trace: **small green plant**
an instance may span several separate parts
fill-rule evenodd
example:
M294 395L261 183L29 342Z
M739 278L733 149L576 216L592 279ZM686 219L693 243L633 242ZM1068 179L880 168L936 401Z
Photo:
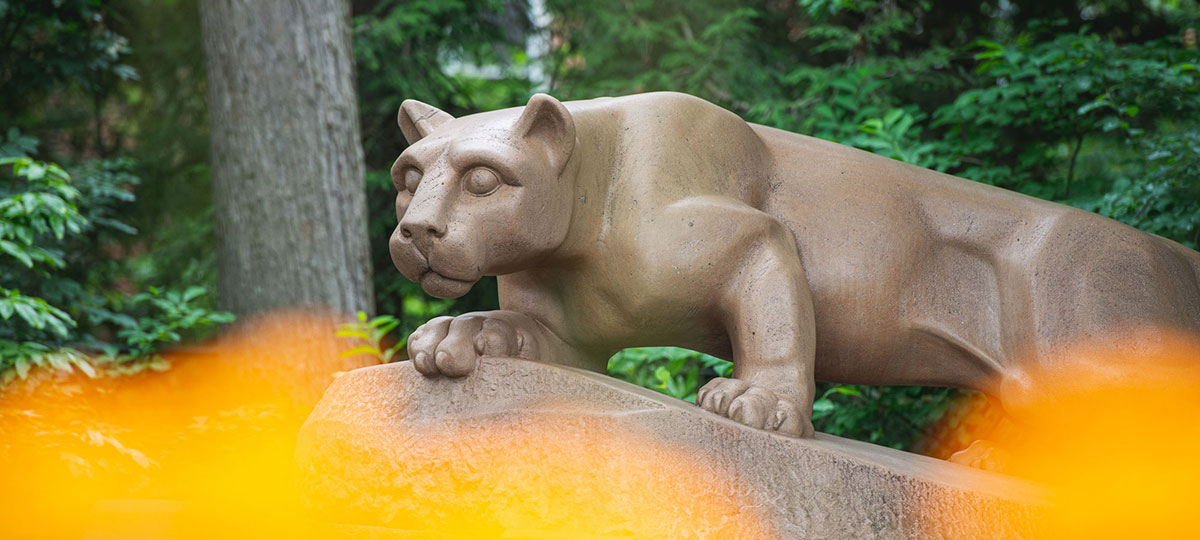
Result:
M126 312L142 314L138 316L122 313L111 317L112 322L121 329L117 333L122 345L104 344L105 356L110 362L123 363L139 359L152 361L158 358L157 351L165 345L179 343L186 332L233 321L235 316L228 312L210 310L196 305L195 301L204 296L208 291L202 287L191 287L184 291L163 291L151 286L148 292L131 296Z
M925 430L937 420L968 391L950 388L935 388L915 386L877 386L818 383L819 397L813 402L813 423L818 431L911 451L926 435Z
M0 340L0 366L4 366L0 371L0 388L18 378L24 379L34 367L38 367L66 371L76 368L89 377L95 377L99 372L86 355L75 349L67 347L55 349L40 343L29 341L21 342L10 340Z
M728 377L732 372L732 366L730 362L697 352L677 347L647 347L625 349L609 359L607 371L609 375L643 387L652 389L673 397L694 403L697 391L708 381L717 376Z
M390 333L399 325L400 321L395 317L388 315L381 315L368 319L367 314L359 310L356 322L341 324L336 336L355 340L360 344L341 353L340 357L347 357L365 354L374 357L381 363L387 363L392 361L398 352L405 350L406 346L407 336L403 337L390 347L385 344Z
M924 119L924 114L918 111L914 113L904 109L897 108L889 111L881 118L868 118L861 123L858 128L862 133L852 138L847 142L859 148L866 149L904 162L926 167L934 165L932 157L928 155L935 147L932 143L915 144L912 142L920 132L920 127L913 124Z
M99 340L92 336L74 336L85 348L100 351L90 356L71 346L59 345L55 346L33 341L17 341L0 339L0 388L17 378L24 379L33 367L68 371L74 368L93 378L99 373L118 374L130 374L149 369L161 371L169 367L166 361L159 353L163 347L181 342L185 336L218 324L231 322L235 319L231 313L206 309L195 304L208 292L203 287L192 287L184 291L164 291L151 287L149 292L131 296L121 313L104 312L105 319L118 329L116 334L117 340L109 342Z
M69 232L78 233L86 221L74 203L80 192L72 185L67 172L55 164L36 161L24 155L0 157L0 166L11 166L13 182L0 188L0 253L36 275L43 276L66 266L62 252L41 240L48 236L61 241ZM9 321L15 318L24 328L6 323L6 330L0 333L0 383L5 383L18 376L23 378L33 366L43 365L68 367L84 363L81 355L74 351L55 352L37 338L47 336L66 339L77 324L69 314L39 297L23 293L15 286L0 285L0 320ZM17 152L31 144L14 131L10 131L6 151ZM10 263L0 266L1 283L9 284L12 272Z

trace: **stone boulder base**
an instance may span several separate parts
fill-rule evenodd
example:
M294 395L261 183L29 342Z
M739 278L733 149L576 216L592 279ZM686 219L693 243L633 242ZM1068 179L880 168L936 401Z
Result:
M468 378L424 378L407 362L364 368L346 373L333 384L300 432L297 452L300 494L312 516L333 532L371 537L712 538L890 538L913 537L990 538L1028 536L1045 503L1041 491L1021 481L887 448L821 434L814 440L798 440L746 427L691 405L605 376L569 368L516 360L488 359Z

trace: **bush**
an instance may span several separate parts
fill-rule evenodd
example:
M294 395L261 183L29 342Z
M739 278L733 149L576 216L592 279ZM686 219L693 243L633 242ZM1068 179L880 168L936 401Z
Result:
M607 371L610 376L690 402L695 403L697 391L707 382L715 377L729 377L732 373L732 363L708 355L677 347L628 348L613 356L608 362Z
M0 319L17 322L0 327L0 385L26 376L32 367L63 369L78 368L93 376L97 366L114 371L128 371L156 365L157 351L163 346L179 342L187 335L232 319L232 315L196 305L208 291L196 286L181 292L149 288L149 292L128 296L117 293L120 260L110 252L120 249L111 236L134 234L134 229L118 219L123 206L133 201L131 189L139 180L127 173L127 161L93 161L78 167L82 173L75 182L62 167L30 158L38 142L11 129L0 149L0 166L11 169L11 174L0 174L0 254L10 262L0 266Z

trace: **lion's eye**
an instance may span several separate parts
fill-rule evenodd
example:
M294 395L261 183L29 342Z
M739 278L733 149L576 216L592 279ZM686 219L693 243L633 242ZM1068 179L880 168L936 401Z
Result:
M500 187L500 181L496 173L488 169L481 167L470 170L464 177L465 189L470 193L479 196L489 195Z
M418 170L409 167L404 174L404 183L405 189L414 195L420 182L422 175Z

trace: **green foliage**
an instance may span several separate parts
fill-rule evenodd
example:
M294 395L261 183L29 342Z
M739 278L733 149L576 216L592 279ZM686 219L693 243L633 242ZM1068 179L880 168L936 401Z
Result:
M26 376L31 368L78 369L93 376L99 367L109 371L123 372L161 365L156 353L161 347L179 342L184 336L232 320L231 315L195 305L208 292L203 287L191 287L182 292L153 289L127 298L112 289L116 262L94 246L105 245L111 235L135 233L133 228L119 220L122 208L133 200L130 190L139 180L128 173L126 160L99 160L79 166L80 176L73 180L62 167L28 157L36 148L37 140L10 129L0 151L0 166L11 167L11 174L0 175L0 249L9 262L0 266L0 319L19 323L0 326L0 385ZM93 351L90 358L79 349Z
M91 359L79 351L72 348L52 348L41 343L27 341L23 342L0 339L0 388L18 378L25 379L33 368L44 368L65 371L76 369L90 377L97 377L98 371Z
M49 236L61 242L68 232L78 234L86 221L78 211L75 202L80 192L70 184L70 178L64 170L54 164L36 161L26 156L0 157L0 166L11 166L13 184L0 189L0 236L0 251L11 260L1 268L11 268L12 261L18 263L35 275L46 276L52 271L62 269L65 263L61 250L39 240ZM29 333L50 334L65 338L76 323L66 312L53 306L40 297L23 295L18 289L0 286L0 317L7 321L15 316L24 323ZM2 270L0 274L8 284L12 270ZM15 131L10 131L9 140L20 139Z
M927 434L925 430L964 394L963 390L947 388L931 388L915 386L873 386L818 383L818 397L814 402L813 423L818 431L901 449L913 449Z
M684 400L694 403L697 391L709 380L715 377L729 377L732 372L732 366L730 362L690 350L674 347L627 348L609 359L607 371L610 376Z
M1183 60L1195 58L1170 41L1118 45L1091 34L1064 34L1042 42L1033 41L1037 34L1022 34L1016 45L1008 46L984 40L976 43L979 78L953 101L934 112L934 125L948 128L940 146L962 166L948 167L952 173L1049 199L1066 199L1081 191L1093 196L1112 187L1112 172L1096 170L1091 177L1079 178L1078 155L1085 140L1096 139L1112 143L1129 144L1140 151L1119 153L1110 167L1139 166L1136 172L1144 180L1149 173L1144 166L1146 154L1142 139L1149 133L1173 130L1161 120L1175 118L1197 118L1200 112L1196 66Z
M118 329L117 334L121 344L103 344L104 358L120 363L138 360L156 359L158 350L166 345L179 343L183 338L183 333L234 321L233 315L227 312L213 311L197 305L196 301L208 292L205 288L193 286L183 291L163 291L151 286L147 292L132 296L121 307L121 313L111 313L107 317Z
M99 95L109 90L117 81L138 79L137 71L122 61L130 51L127 39L115 32L106 24L110 9L98 0L56 0L52 1L0 0L0 93L0 125L17 123L33 114L48 114L53 118L58 116L53 109L44 110L37 106L48 95L73 90L85 95Z
M925 117L921 112L913 113L904 109L891 109L881 118L867 118L857 127L862 133L848 140L851 145L908 163L925 166L933 165L928 154L934 149L934 143L912 144L911 139L919 137L920 128L914 124Z
M1113 218L1148 232L1177 240L1194 249L1200 246L1200 174L1200 130L1193 129L1141 141L1148 152L1143 161L1130 168L1137 172L1145 171L1141 180L1136 180L1124 175L1118 177L1109 190L1087 200L1079 201L1078 206Z
M195 0L74 0L0 1L0 126L18 126L24 132L49 143L42 158L67 165L76 178L89 173L78 169L90 163L152 182L122 182L123 195L142 204L123 204L120 222L133 228L108 239L123 251L121 264L105 265L121 271L120 281L131 291L159 285L182 290L193 284L216 286L208 175L208 142L203 58ZM86 251L93 252L102 247L96 244Z
M385 127L384 140L396 140L394 117L401 101L408 98L426 100L450 98L437 104L450 113L507 106L525 96L529 84L514 67L523 62L523 30L529 27L521 4L502 0L469 1L453 0L385 0L377 3L368 13L354 18L354 47L362 95L373 98L364 102L364 112L371 125ZM470 75L472 66L488 66L495 69L494 76ZM487 84L473 84L482 80Z
M368 320L366 313L359 311L357 315L357 321L352 323L345 323L340 325L337 336L354 340L355 346L339 354L342 358L363 354L370 355L381 363L387 363L394 360L396 353L406 350L407 334L390 346L386 345L393 330L399 325L400 321L395 317L387 315L376 316Z
M574 2L552 0L546 5L557 18L555 30L565 37L554 52L553 77L556 95L570 99L668 89L729 99L747 89L761 88L771 80L767 74L739 68L760 64L761 50L755 42L761 13L753 8L741 7L735 2L721 1L699 2L638 0L616 4L594 0Z
M114 154L129 158L129 174L147 180L134 187L137 203L126 207L123 220L138 229L138 234L121 238L129 253L121 266L131 290L145 290L149 285L182 290L194 285L216 288L216 261L209 160L209 141L204 60L197 0L111 0L104 3L113 11L109 18L127 38L131 51L125 61L141 75L138 81L125 81L109 93L109 108L120 112L106 115L106 129L125 142Z

